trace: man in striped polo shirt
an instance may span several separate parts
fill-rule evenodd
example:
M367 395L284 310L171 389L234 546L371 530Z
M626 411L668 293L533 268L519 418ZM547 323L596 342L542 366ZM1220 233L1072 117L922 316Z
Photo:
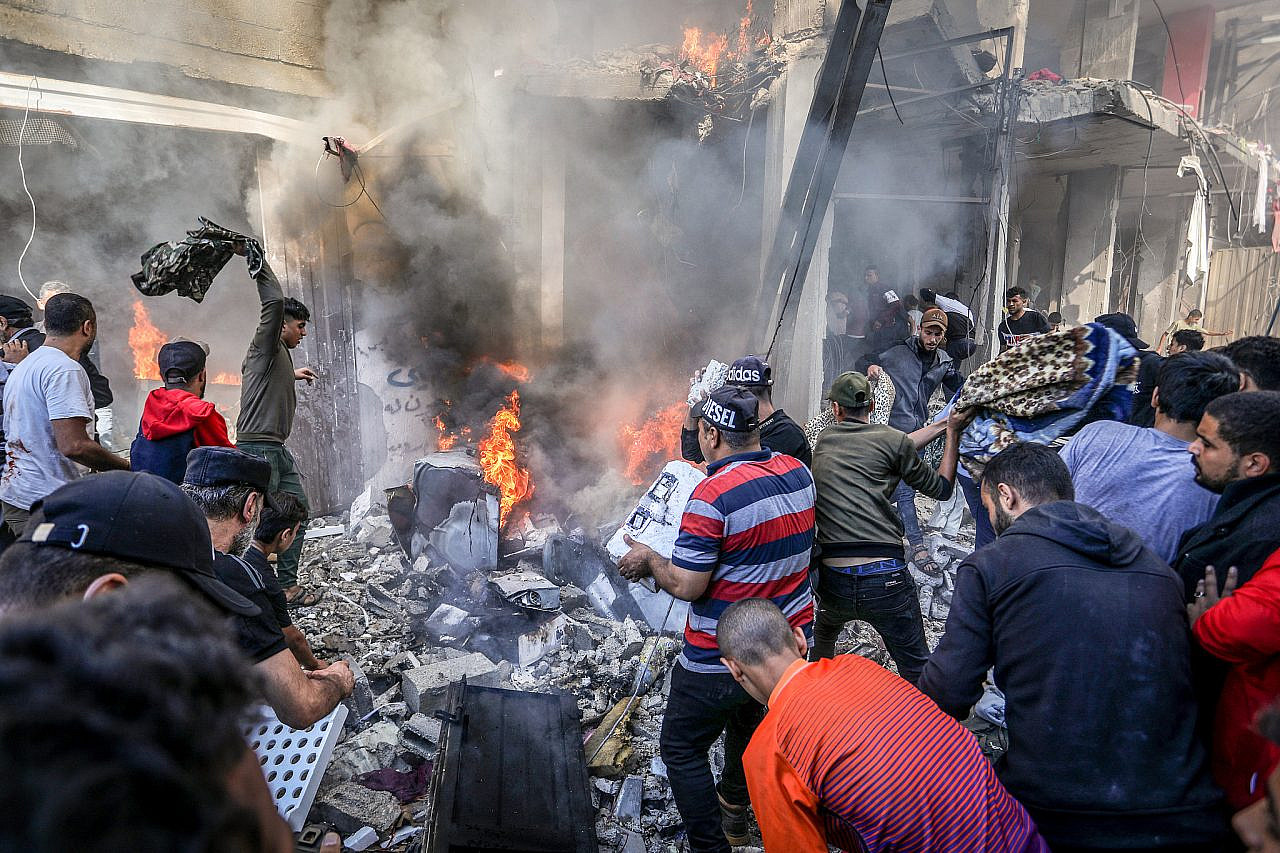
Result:
M1002 786L972 735L911 685L872 662L853 654L806 663L807 642L803 633L792 627L774 604L761 598L736 602L721 616L719 633L722 658L736 680L769 709L744 755L746 778L766 849L799 853L826 853L829 845L848 851L946 851L950 853L1047 853L1048 849L1025 809Z
M692 853L728 853L731 845L746 845L748 792L741 757L765 710L737 684L720 658L716 622L729 605L744 598L767 598L778 606L791 625L809 636L813 619L813 597L808 577L809 557L813 541L815 488L809 469L793 457L761 449L756 397L741 388L726 386L713 392L697 409L699 445L707 462L708 477L695 488L685 509L671 560L638 543L618 564L623 576L635 581L652 574L659 586L677 598L691 602L683 650L673 671L660 745L676 805L684 821ZM707 751L725 733L725 768L718 788L714 782Z

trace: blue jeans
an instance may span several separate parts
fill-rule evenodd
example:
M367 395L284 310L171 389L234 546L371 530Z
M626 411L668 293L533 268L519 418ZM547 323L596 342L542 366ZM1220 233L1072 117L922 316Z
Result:
M694 853L730 853L731 849L722 829L721 814L717 793L730 805L747 805L749 797L742 760L743 754L765 711L728 673L694 673L677 663L672 670L671 685L660 735L660 754L666 766L674 800L685 826L690 850ZM725 766L719 786L715 784L708 752L723 731L725 735Z
M901 480L893 495L893 499L897 505L898 511L903 524L906 538L913 547L923 545L924 539L919 523L915 502L915 490Z
M976 539L975 550L995 540L996 535L980 496L980 485L970 478L957 475L957 484L961 487L965 501L976 523Z
M851 575L821 565L816 592L818 607L814 630L813 659L833 657L836 642L845 624L852 620L866 621L880 634L896 664L901 677L913 684L918 680L929 654L915 583L906 567L894 571L865 575Z

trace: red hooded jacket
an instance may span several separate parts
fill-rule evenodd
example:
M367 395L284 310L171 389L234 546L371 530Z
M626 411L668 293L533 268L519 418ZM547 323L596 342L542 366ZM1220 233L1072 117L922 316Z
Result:
M1231 665L1220 695L1214 721L1212 759L1214 778L1223 789L1233 809L1240 809L1263 797L1267 778L1280 761L1280 748L1255 732L1254 721L1259 711L1274 704L1280 695L1280 550L1272 554L1251 579L1202 615L1192 628L1196 639L1207 652Z
M225 420L212 403L202 399L186 390L177 388L159 388L149 393L144 406L140 426L141 433L147 440L156 441L181 433L193 430L194 446L232 446Z

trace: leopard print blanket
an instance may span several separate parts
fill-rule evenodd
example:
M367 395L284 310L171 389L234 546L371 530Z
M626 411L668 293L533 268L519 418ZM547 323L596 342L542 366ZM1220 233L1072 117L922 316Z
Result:
M980 412L961 438L960 455L969 472L978 478L985 463L1008 446L1018 442L1049 444L1097 420L1124 420L1130 412L1139 363L1136 350L1121 336L1096 322L1061 331L1040 335L1011 348L972 372L953 402L962 411L978 406Z
M874 404L870 419L870 423L887 424L896 396L894 385L887 375L882 374L876 381L872 382L872 396ZM815 447L818 438L823 430L836 422L829 405L824 399L821 409L805 423L804 430L811 448Z

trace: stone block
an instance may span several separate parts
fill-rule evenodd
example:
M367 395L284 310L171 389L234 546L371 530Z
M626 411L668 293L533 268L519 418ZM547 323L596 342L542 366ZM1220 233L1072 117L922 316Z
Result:
M438 707L449 685L465 677L472 684L494 687L499 685L501 678L499 667L479 652L452 659L443 660L405 671L402 675L402 692L405 701L411 711L417 713Z
M627 821L638 821L641 815L644 788L642 778L636 775L629 775L622 782L615 802L614 809L615 816L620 820Z
M379 835L386 834L401 816L400 804L390 792L376 792L350 781L345 781L331 788L321 794L314 808L320 819L329 824L344 837L360 831L363 827L370 827Z
M359 852L367 849L377 843L379 837L377 832L372 827L366 826L356 832L350 835L343 840L343 847L348 850Z
M433 638L440 641L458 641L466 638L471 632L471 627L467 620L470 614L466 611L446 603L442 603L430 614L425 623L425 628L428 635Z

